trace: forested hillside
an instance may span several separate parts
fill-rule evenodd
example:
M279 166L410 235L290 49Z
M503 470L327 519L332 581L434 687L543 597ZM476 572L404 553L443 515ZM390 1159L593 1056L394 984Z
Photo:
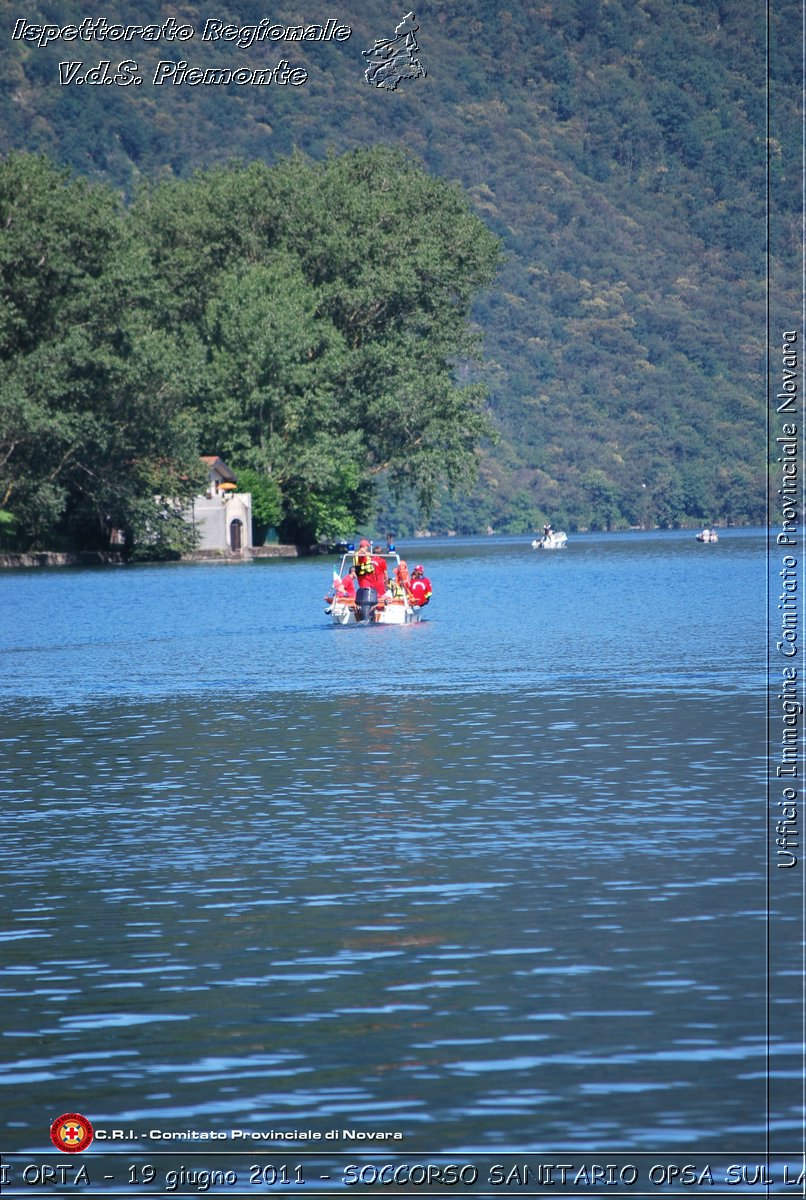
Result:
M436 3L417 5L419 59L428 74L389 91L367 86L361 51L393 33L400 14L375 0L336 13L224 2L212 12L193 2L173 8L145 0L115 4L107 18L139 25L173 15L197 31L186 43L39 43L10 36L22 12L2 14L3 65L0 69L0 149L40 150L86 177L108 181L133 198L142 180L172 180L233 158L274 164L295 149L315 160L381 141L415 152L434 175L461 183L475 211L504 243L505 261L472 310L483 337L486 366L481 376L500 441L484 445L480 484L471 496L438 502L431 528L528 530L547 517L572 527L762 520L765 489L766 30L764 5L743 0L552 0L546 4ZM788 30L798 25L798 6L790 0L771 11L772 259L798 255L800 90L787 83ZM302 87L151 85L156 62L181 59L193 66L272 66L282 57L309 75ZM342 42L203 42L198 32L212 15L242 26L266 17L286 24L338 18L352 33ZM59 61L84 58L86 65L136 58L143 86L59 85ZM29 4L27 21L79 22L87 15L81 3ZM414 501L396 501L381 488L382 521L404 529L422 521ZM785 309L800 310L795 294L778 298ZM473 368L461 367L461 382L471 381Z

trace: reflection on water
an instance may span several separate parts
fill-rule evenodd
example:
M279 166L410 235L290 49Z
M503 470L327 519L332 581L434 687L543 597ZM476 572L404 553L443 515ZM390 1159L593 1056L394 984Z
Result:
M321 613L322 563L14 574L0 584L24 617L6 637L11 665L3 680L4 865L11 877L0 981L6 1067L0 1076L14 1095L13 1142L35 1147L53 1114L90 1108L98 1124L210 1129L354 1126L402 1130L419 1148L708 1145L758 1140L765 1109L763 815L759 806L762 712L747 595L755 586L752 545L706 547L660 538L642 543L592 539L549 560L517 548L435 547L433 616L421 628L332 630Z

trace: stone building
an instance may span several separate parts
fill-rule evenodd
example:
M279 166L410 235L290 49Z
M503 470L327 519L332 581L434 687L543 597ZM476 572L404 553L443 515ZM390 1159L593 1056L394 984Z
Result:
M199 533L198 549L225 552L235 555L241 555L252 550L252 527L251 494L238 492L236 476L221 458L215 455L208 455L201 458L208 468L208 484L205 494L194 499L190 507L188 518Z

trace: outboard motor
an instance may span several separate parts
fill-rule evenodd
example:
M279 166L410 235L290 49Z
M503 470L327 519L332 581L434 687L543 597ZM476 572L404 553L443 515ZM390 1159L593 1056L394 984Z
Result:
M356 590L355 599L357 609L356 618L358 622L367 622L372 621L374 612L378 602L378 595L375 588L367 587L361 587Z

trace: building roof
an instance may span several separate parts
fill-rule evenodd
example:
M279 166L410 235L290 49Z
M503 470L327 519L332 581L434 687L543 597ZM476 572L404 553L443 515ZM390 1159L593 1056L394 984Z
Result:
M206 463L211 470L216 472L223 480L231 482L236 482L236 478L233 472L219 456L215 455L202 455L200 460Z

